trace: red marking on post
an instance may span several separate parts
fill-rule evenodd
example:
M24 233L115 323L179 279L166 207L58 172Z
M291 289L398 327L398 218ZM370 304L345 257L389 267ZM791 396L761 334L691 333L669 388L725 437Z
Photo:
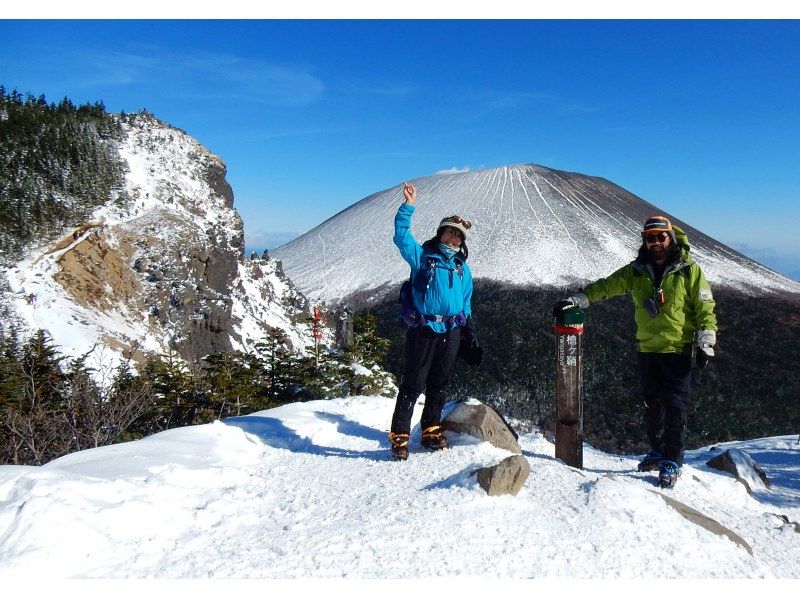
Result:
M584 330L584 325L555 325L555 332L558 334L566 334L579 335L583 334Z

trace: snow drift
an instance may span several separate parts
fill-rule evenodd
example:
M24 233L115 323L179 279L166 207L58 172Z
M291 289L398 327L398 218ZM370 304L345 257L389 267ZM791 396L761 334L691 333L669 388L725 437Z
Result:
M518 496L488 497L476 482L474 472L511 454L468 436L447 432L452 448L435 454L419 448L420 405L416 409L409 461L390 461L386 432L394 401L375 396L293 404L222 422L167 431L145 439L71 454L41 467L0 466L0 575L28 577L137 577L384 578L446 576L496 578L795 578L800 576L800 484L797 436L728 443L687 452L685 472L674 491L658 490L654 475L635 472L635 456L614 456L585 447L584 471L569 467L554 458L554 447L537 431L521 435L520 444L533 471ZM743 449L762 465L773 483L772 490L749 493L735 478L704 466L709 457L730 446ZM717 522L732 534L714 533L679 514L674 500Z

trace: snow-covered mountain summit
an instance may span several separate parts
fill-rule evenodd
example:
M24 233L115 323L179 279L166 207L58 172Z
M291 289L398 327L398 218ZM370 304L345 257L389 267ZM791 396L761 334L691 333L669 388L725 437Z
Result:
M470 262L475 278L538 286L565 286L599 278L632 260L641 242L640 233L645 218L657 214L667 215L688 233L694 258L700 263L712 285L736 288L752 294L775 291L800 295L800 284L784 277L711 238L691 226L605 179L555 170L531 164L469 172L428 176L411 181L418 189L417 209L412 222L412 232L420 243L434 235L441 218L456 213L474 223L467 242L470 252ZM309 297L337 301L355 292L370 291L400 282L408 276L408 268L392 243L394 215L403 198L401 184L364 198L297 239L273 251L295 284Z
M99 346L112 363L122 357L139 357L145 352L164 353L172 349L187 359L196 359L219 349L249 349L273 328L283 328L294 348L303 349L312 342L308 325L298 323L307 303L283 274L277 261L260 258L247 260L243 254L243 222L233 206L233 193L225 178L225 163L193 138L145 113L119 117L123 133L116 150L127 171L122 189L85 222L63 231L60 238L43 240L27 251L24 259L0 271L7 281L3 303L23 332L45 328L65 353L77 356Z
M800 482L796 473L797 435L731 443L689 451L683 475L674 490L659 490L653 474L636 472L637 457L612 455L585 446L583 471L554 459L554 446L537 431L520 435L520 444L532 472L517 496L488 496L476 482L475 469L496 464L511 454L468 435L449 433L450 449L432 454L419 447L421 404L416 407L409 461L391 461L386 433L395 401L382 397L362 396L293 404L221 422L169 430L144 439L73 453L40 467L0 466L0 576L27 580L57 577L312 578L559 578L784 578L800 577L800 533ZM705 464L721 450L742 448L764 467L773 488L748 494L744 485Z

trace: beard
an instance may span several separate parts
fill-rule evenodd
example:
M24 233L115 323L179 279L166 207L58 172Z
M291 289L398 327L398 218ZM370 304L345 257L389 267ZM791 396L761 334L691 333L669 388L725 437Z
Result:
M659 244L648 248L648 253L652 261L660 261L667 258L668 254L668 249L663 246Z

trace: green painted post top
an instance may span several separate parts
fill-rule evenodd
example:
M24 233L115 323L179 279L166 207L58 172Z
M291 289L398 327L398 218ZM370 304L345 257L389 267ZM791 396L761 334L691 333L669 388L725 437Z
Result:
M566 310L562 310L556 317L556 325L563 326L574 326L583 325L585 322L585 312L579 307L573 307Z

